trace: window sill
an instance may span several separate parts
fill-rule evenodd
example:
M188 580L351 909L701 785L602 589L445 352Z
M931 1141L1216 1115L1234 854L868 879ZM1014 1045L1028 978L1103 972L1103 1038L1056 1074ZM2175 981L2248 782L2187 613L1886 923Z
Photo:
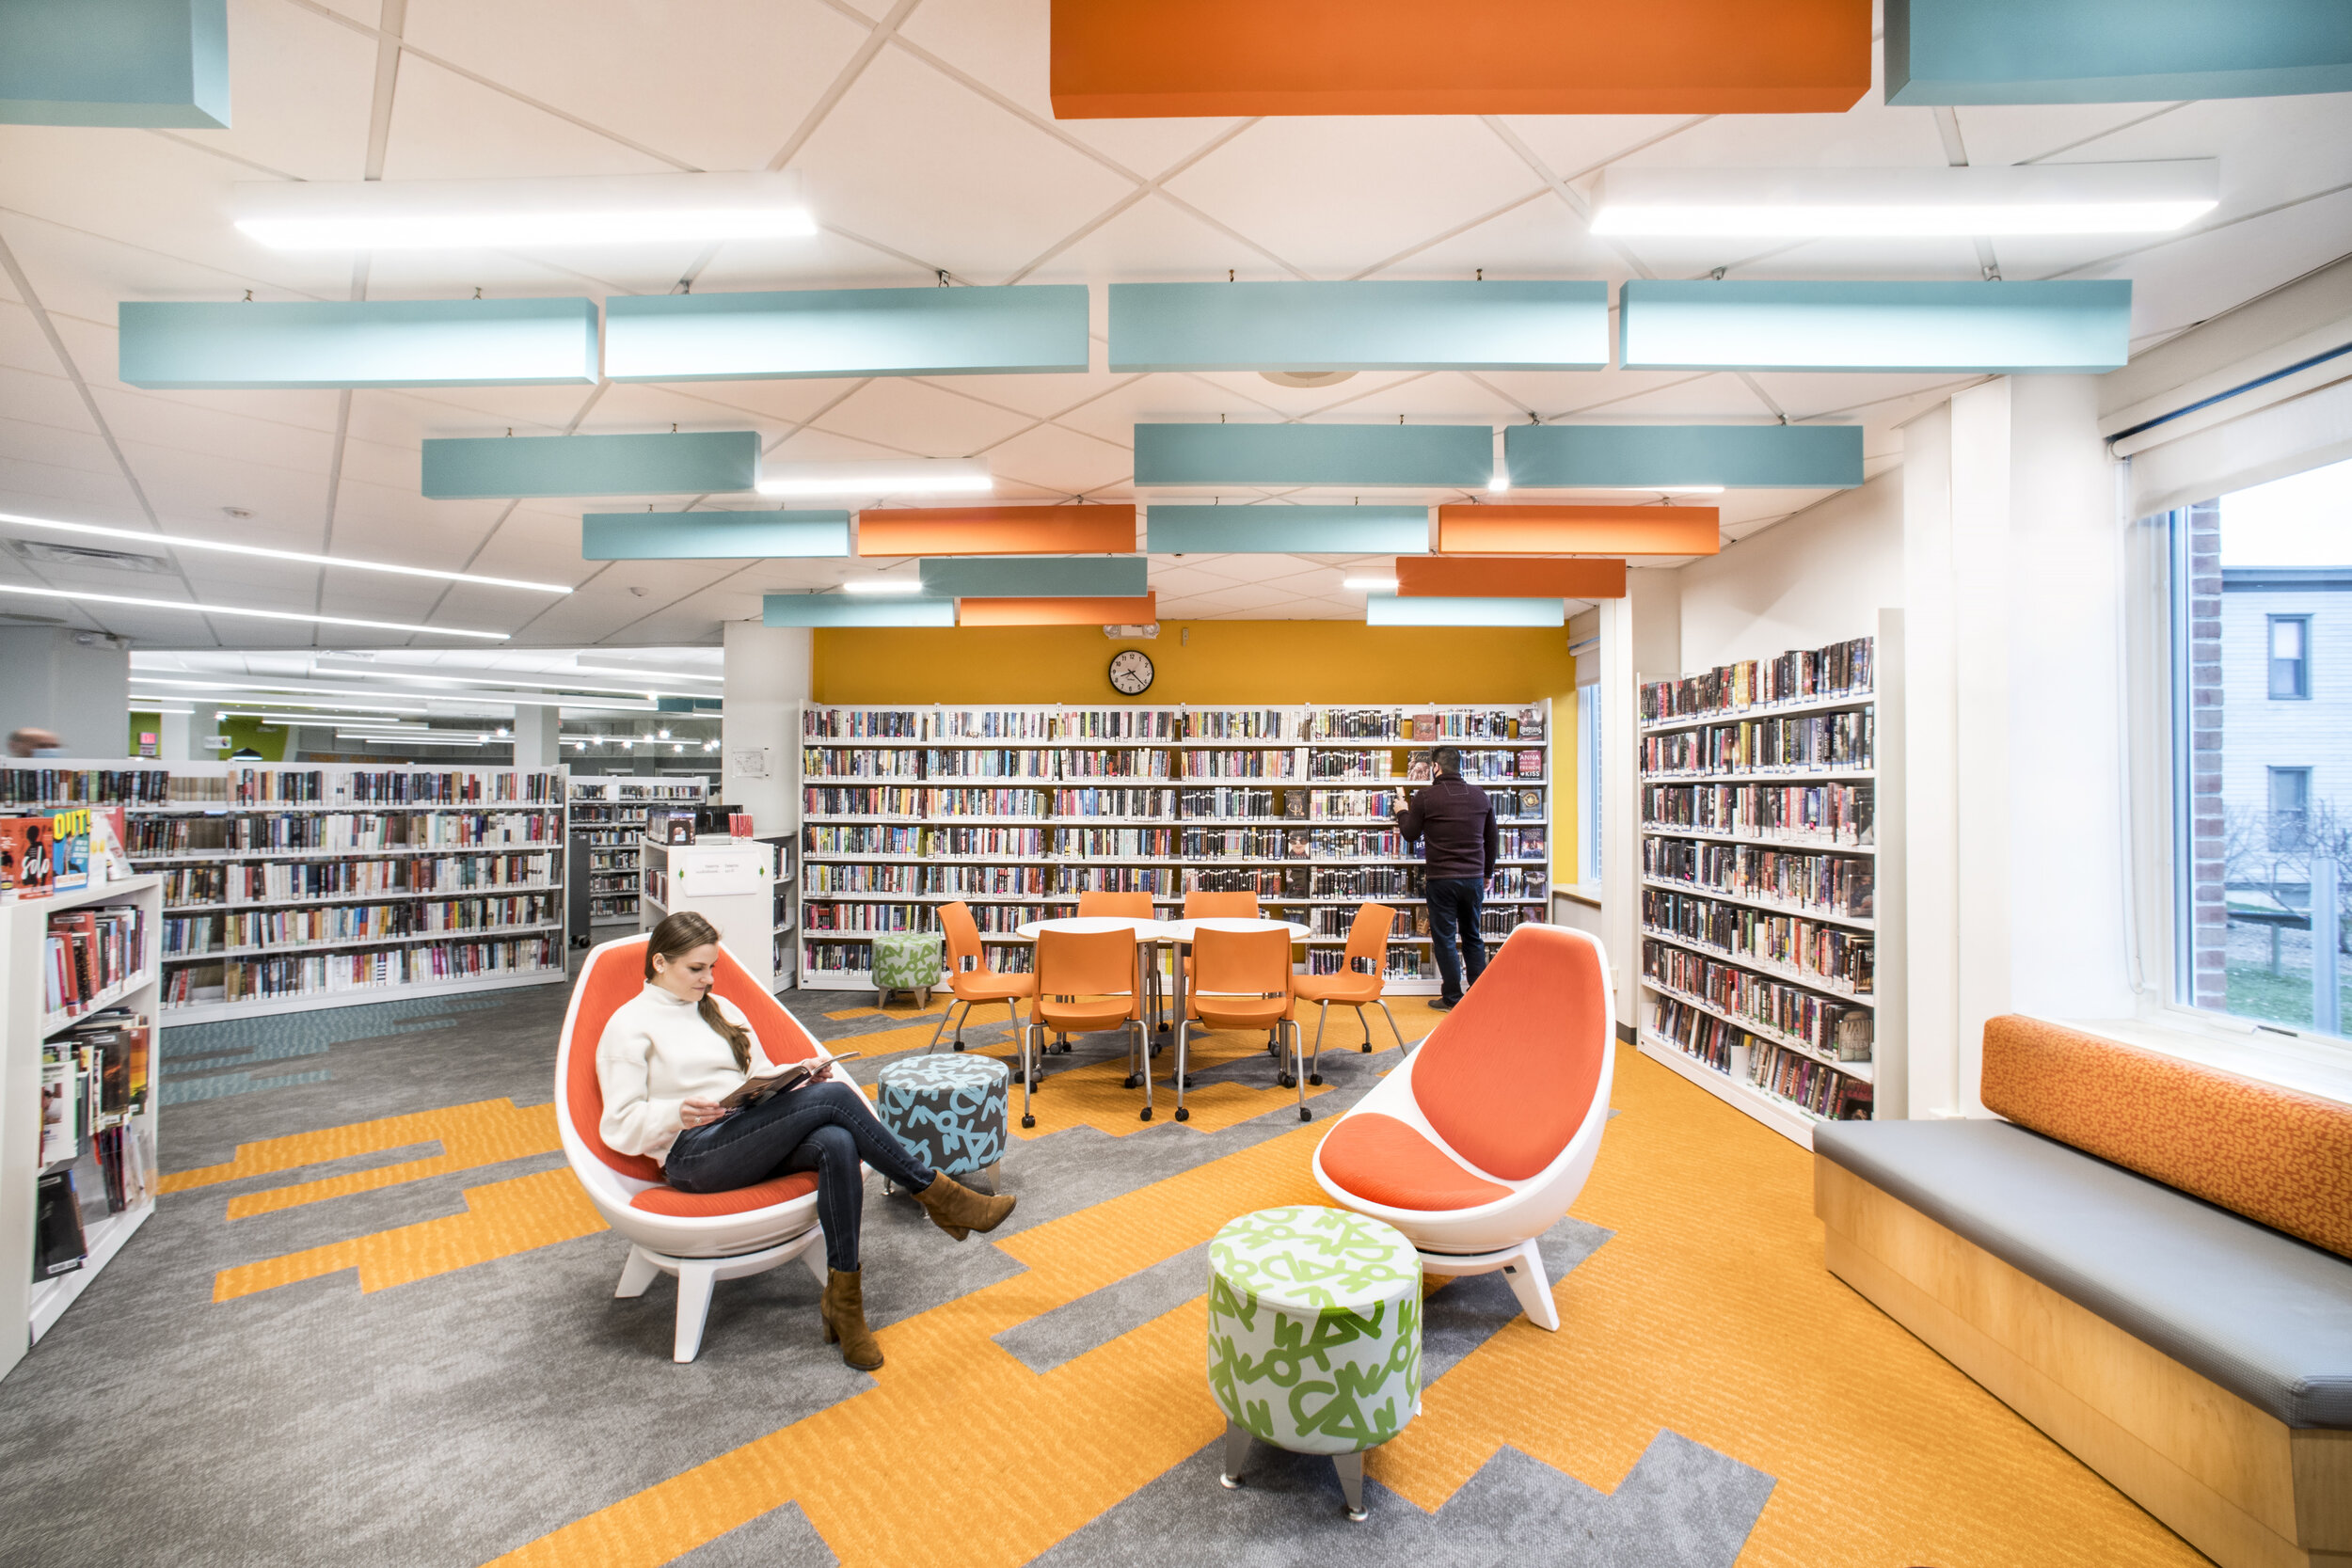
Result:
M2342 1103L2352 1104L2352 1045L2265 1031L2242 1021L2218 1019L2183 1008L2164 1007L2150 1016L2129 1019L2060 1020L2072 1027L2234 1074Z
M1555 897L1562 898L1597 910L1602 908L1601 884L1590 883L1559 887L1555 889Z

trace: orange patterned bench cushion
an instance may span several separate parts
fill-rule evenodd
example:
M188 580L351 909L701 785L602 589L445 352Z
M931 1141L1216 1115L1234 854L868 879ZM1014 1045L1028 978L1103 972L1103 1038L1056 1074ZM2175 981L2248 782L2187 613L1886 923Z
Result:
M2343 1256L2352 1257L2352 1107L2034 1019L2010 1014L1987 1021L1983 1039L1981 1099L1991 1111L2025 1127Z

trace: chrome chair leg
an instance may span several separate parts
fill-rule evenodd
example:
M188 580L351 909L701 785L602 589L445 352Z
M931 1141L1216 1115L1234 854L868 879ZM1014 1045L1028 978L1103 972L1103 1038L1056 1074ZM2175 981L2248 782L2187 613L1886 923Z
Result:
M1019 1038L1019 1051L1023 1089L1023 1106L1022 1126L1025 1129L1035 1128L1035 1120L1031 1108L1031 1088L1032 1077L1029 1066L1031 1034L1041 1032L1041 1026L1034 1025L1020 1032Z
M1150 1064L1150 1055L1148 1037L1138 1021L1130 1020L1128 1031L1136 1057L1141 1069L1146 1102L1138 1119L1148 1122L1153 1118L1153 1085Z
M935 1052L941 1036L945 1031L949 1019L954 1016L957 1002L951 1001L949 1006L945 1009L930 1039L926 1048L926 1054ZM957 1026L955 1049L962 1050L961 1032L962 1025L960 1022ZM970 1002L964 1002L965 1015L968 1019L971 1006Z
M1410 1048L1403 1038L1401 1030L1383 997L1377 1004L1390 1023L1400 1049L1406 1051L1409 1053Z
M1304 1041L1303 1033L1294 1021L1289 1024L1295 1069L1294 1078L1296 1087L1298 1117L1303 1122L1311 1120L1312 1113L1304 1105L1304 1089L1306 1085Z
M1327 1018L1329 1002L1327 1000L1319 1003L1318 1026L1314 1048L1318 1060L1321 1041Z
M1176 1107L1173 1118L1180 1122L1189 1121L1189 1112L1184 1103L1186 1085L1188 1034L1189 1030L1188 1021L1182 1021L1178 1025L1176 1042L1175 1066Z

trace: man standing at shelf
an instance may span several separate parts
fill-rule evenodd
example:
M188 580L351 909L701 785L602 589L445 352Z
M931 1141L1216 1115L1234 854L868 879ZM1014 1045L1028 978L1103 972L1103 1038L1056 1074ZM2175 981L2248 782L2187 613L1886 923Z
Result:
M1499 857L1500 838L1493 804L1486 792L1463 780L1459 749L1442 746L1432 752L1433 781L1394 810L1399 831L1409 840L1422 840L1424 862L1424 893L1433 944L1441 978L1441 996L1432 1005L1441 1010L1453 1007L1485 970L1486 958L1480 927L1484 890Z

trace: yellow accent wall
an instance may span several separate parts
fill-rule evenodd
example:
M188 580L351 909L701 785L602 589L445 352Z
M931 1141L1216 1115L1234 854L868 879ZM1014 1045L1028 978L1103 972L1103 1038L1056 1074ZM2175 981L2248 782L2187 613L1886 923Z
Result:
M1155 641L1111 641L1097 627L836 628L813 633L812 698L828 704L1525 704L1551 698L1553 886L1575 881L1574 665L1565 629L1372 627L1354 621L1222 621L1162 622ZM1155 665L1154 684L1137 698L1123 697L1109 685L1106 667L1118 651L1141 648Z

